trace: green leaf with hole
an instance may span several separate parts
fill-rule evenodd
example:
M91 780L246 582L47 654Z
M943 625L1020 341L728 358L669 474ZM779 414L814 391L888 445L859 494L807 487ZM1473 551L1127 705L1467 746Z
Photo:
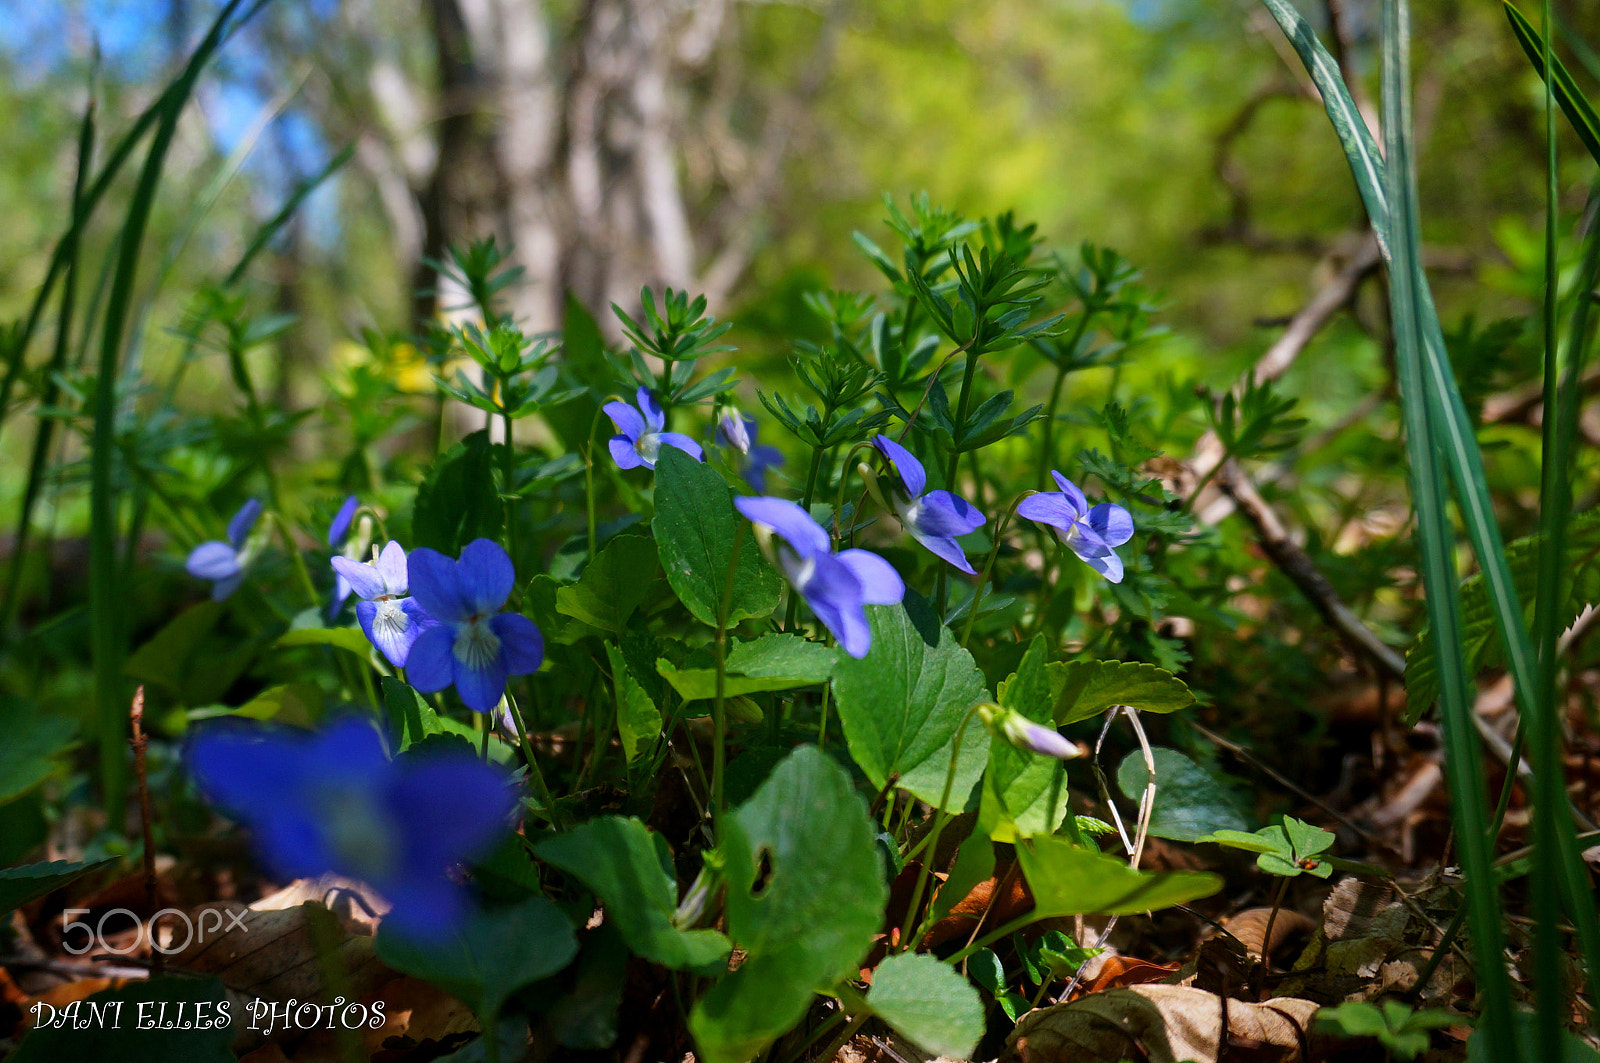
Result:
M927 954L901 953L887 957L876 968L866 1002L872 1012L928 1054L964 1060L969 1057L985 1030L984 1009L976 989L952 967Z
M1035 901L1034 915L1038 919L1084 914L1120 915L1160 909L1210 895L1222 887L1223 881L1219 875L1201 872L1150 872L1131 869L1125 862L1097 850L1080 848L1058 835L1022 840L1016 850L1018 860Z
M698 621L716 627L720 603L732 568L732 586L729 595L727 622L731 625L744 619L768 616L778 604L782 580L761 555L749 523L733 509L731 492L718 473L677 448L662 447L656 466L655 515L652 524L662 567L675 593Z
M702 1063L744 1063L802 1019L814 995L854 976L881 925L887 889L865 802L843 767L813 746L803 746L782 761L750 799L722 821L726 832L718 850L724 861L727 933L746 956L739 969L717 982L695 1005L689 1022Z
M987 697L984 679L972 658L920 597L909 591L900 605L865 607L872 634L871 648L863 659L851 658L839 648L833 679L838 712L852 756L875 787L884 787L891 775L898 776L897 786L932 804L958 812L964 809L988 759L989 735L971 708ZM959 759L947 803L943 802L958 729L965 720Z
M607 921L617 927L633 953L668 967L710 975L725 971L730 945L724 934L712 929L681 930L672 923L679 899L669 850L664 839L635 818L601 817L538 844L534 849L540 858L572 874L594 892L604 906Z
M1153 751L1157 789L1149 830L1150 835L1176 841L1193 842L1214 831L1243 830L1248 827L1248 821L1234 796L1210 771L1178 751L1157 746ZM1117 769L1116 777L1123 794L1131 801L1141 801L1149 776L1142 752L1135 750L1126 756Z
M1061 726L1090 718L1116 705L1127 705L1146 712L1171 713L1193 704L1194 697L1185 684L1171 673L1150 664L1118 661L1074 661L1051 663L1048 667L1052 688L1055 724Z

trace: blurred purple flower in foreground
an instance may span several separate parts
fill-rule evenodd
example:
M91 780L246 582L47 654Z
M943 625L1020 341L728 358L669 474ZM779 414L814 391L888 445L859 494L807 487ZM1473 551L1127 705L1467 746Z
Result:
M257 851L274 874L290 878L315 877L332 872L367 883L393 906L384 921L410 937L438 941L458 924L468 905L464 890L447 876L449 869L484 852L510 828L518 795L508 776L465 751L388 759L378 732L366 721L346 717L319 734L238 719L200 724L186 744L185 763L204 797L252 830Z
M244 503L229 522L226 541L207 541L196 547L189 556L184 567L193 577L213 581L212 598L216 602L226 599L241 585L250 556L245 549L250 533L261 514L263 507L259 500L253 498Z
M1113 503L1101 503L1090 508L1082 491L1058 472L1052 470L1052 475L1061 489L1059 493L1039 493L1028 496L1016 507L1017 514L1049 527L1058 539L1082 560L1112 583L1120 583L1124 573L1123 563L1114 548L1129 542L1134 532L1133 519L1126 509Z
M454 684L464 704L478 713L492 711L504 694L508 676L536 673L543 660L543 639L534 622L518 613L499 613L515 583L515 572L509 556L499 544L487 539L477 539L465 546L457 562L427 547L411 551L407 563L411 595L438 624L425 629L412 645L407 665L409 682L419 691L434 692Z
M783 542L776 546L776 559L786 578L851 657L863 658L870 648L871 632L863 610L866 604L897 604L904 596L904 583L886 560L866 550L852 549L832 554L828 534L796 503L778 498L741 496L734 499L736 508L759 528L774 531Z
M397 667L406 667L412 647L423 631L437 623L415 598L408 597L408 570L406 554L398 542L389 541L374 562L363 563L341 556L332 557L331 563L340 580L344 582L362 599L356 606L357 619L369 640Z
M697 460L703 460L703 450L699 443L684 434L665 431L665 415L648 388L640 387L637 394L638 409L622 401L614 401L603 405L603 411L613 422L619 433L610 438L608 447L619 468L629 469L641 466L654 469L661 444L673 446L689 454Z
M899 480L899 486L892 488L887 501L908 533L928 550L967 574L975 572L956 539L985 524L986 517L963 499L946 490L926 491L926 474L921 462L905 447L883 435L876 435L871 442L889 462Z

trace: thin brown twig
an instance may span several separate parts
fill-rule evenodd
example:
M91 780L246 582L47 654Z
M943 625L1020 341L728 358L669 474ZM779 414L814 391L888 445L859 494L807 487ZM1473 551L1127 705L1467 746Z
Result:
M1397 680L1404 680L1405 663L1400 654L1381 640L1340 597L1332 585L1302 548L1290 536L1280 519L1236 462L1228 461L1217 479L1218 485L1251 525L1263 550L1274 563L1306 597L1347 646L1382 672Z
M154 913L159 907L158 897L159 887L155 864L151 806L147 781L146 756L148 741L142 729L142 720L144 708L144 687L142 683L135 691L130 711L132 745L138 790L143 850L144 883L148 910ZM152 975L162 975L164 964L164 953L152 939ZM153 937L155 930L152 925L148 931Z

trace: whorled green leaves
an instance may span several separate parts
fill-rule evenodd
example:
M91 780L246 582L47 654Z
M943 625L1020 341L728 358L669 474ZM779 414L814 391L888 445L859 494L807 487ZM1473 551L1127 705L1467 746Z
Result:
M847 772L818 748L805 745L782 761L752 797L722 821L721 854L726 885L726 927L736 947L746 952L742 966L712 987L695 1006L689 1022L702 1063L743 1063L799 1021L814 995L855 974L881 924L888 889L864 799L857 793Z
M932 804L958 811L964 808L988 757L989 736L970 709L987 696L983 677L972 658L918 596L908 591L901 605L865 607L873 638L869 653L859 660L839 652L833 678L838 711L852 756L874 786L883 787L895 775L899 787ZM957 730L964 727L959 761L945 797Z
M782 580L761 555L747 522L734 511L730 489L715 471L676 448L663 446L656 467L655 515L652 524L661 564L675 593L698 621L715 627L730 572L732 577L726 620L730 625L744 619L768 615L777 606ZM733 561L736 544L739 552L736 565Z

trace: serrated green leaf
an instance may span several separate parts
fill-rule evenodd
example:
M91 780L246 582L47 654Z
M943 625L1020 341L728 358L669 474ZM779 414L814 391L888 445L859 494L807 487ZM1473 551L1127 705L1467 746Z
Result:
M898 776L897 786L934 805L944 801L956 733L966 720L958 764L949 790L948 809L961 812L988 758L989 736L970 708L987 696L982 674L949 630L939 623L924 600L908 590L901 605L865 607L873 638L867 656L855 660L840 649L832 680L839 714L852 757L875 787L885 786L891 774Z
M1208 896L1221 888L1224 881L1216 874L1196 872L1149 872L1133 870L1124 862L1096 850L1081 848L1056 835L1020 841L1015 852L1035 901L1034 915L1039 919L1082 914L1126 914L1154 910Z
M723 821L726 834L719 847L725 861L727 930L736 945L747 953L740 968L718 982L696 1003L689 1021L702 1063L744 1063L800 1020L814 995L855 974L881 925L887 890L866 804L844 769L816 748L805 745L781 762L753 796ZM771 870L759 892L755 888L764 868Z
M546 839L534 847L538 857L574 875L596 894L605 907L606 921L617 927L633 953L671 968L715 975L725 969L730 947L727 937L713 929L681 930L672 923L679 897L665 841L636 819L606 816L594 819L568 832Z
M871 1011L924 1051L937 1056L965 1059L973 1052L985 1029L983 1005L975 988L952 967L927 954L900 953L885 958L876 968L866 1002Z
M630 764L649 750L662 729L662 716L648 692L634 677L619 648L607 642L606 651L612 673L619 738L625 758Z
M991 741L983 784L978 825L997 842L1010 843L1019 837L1053 833L1067 812L1066 787L1061 761L1000 741ZM1051 727L1053 707L1045 639L1037 635L1028 647L1015 673L999 685L998 700L1001 705L1019 712L1036 723Z
M417 489L412 516L413 545L432 548L453 558L459 556L462 546L478 538L497 539L503 527L504 510L499 497L487 431L480 431L471 434L438 458Z
M1073 661L1051 663L1048 667L1052 686L1055 724L1061 726L1092 717L1116 705L1126 705L1144 711L1168 714L1193 704L1194 697L1185 684L1169 672L1149 664L1118 661Z
M59 757L76 745L76 724L71 720L39 709L20 700L0 697L0 731L5 737L0 743L0 804L9 801L29 791L62 767Z
M620 634L633 612L649 595L658 570L656 544L651 538L641 535L618 535L609 541L585 568L576 583L560 587L556 592L556 608L558 612L609 634Z
M80 878L119 864L121 858L111 858L95 862L53 861L0 869L0 916L8 915L13 910L63 887Z
M1241 831L1249 825L1232 794L1206 769L1178 751L1157 746L1153 751L1156 768L1157 790L1149 828L1150 835L1176 841L1194 842L1204 835L1218 831ZM1129 800L1140 801L1149 778L1142 752L1133 750L1119 765L1116 775L1119 787Z
M236 1057L230 1049L236 1024L246 1020L239 1012L227 1013L228 995L220 979L172 975L129 983L121 988L94 993L81 1003L80 1021L53 1027L44 1022L51 1016L33 1016L37 1024L8 1059L9 1063L146 1063L233 1063ZM87 1021L92 1013L107 1017L101 1022ZM179 1025L179 1014L189 1028Z
M675 593L697 619L714 628L737 541L739 552L733 571L727 622L731 625L748 618L768 616L777 605L782 581L762 556L747 522L733 508L731 491L715 471L675 448L663 447L656 468L655 516L652 523L662 567Z
M512 907L474 911L461 928L442 943L425 945L404 939L386 928L380 929L376 944L377 955L386 965L429 982L463 1001L484 1019L494 1018L509 995L522 987L561 970L577 953L577 943L571 923L556 905L545 897L534 897Z

